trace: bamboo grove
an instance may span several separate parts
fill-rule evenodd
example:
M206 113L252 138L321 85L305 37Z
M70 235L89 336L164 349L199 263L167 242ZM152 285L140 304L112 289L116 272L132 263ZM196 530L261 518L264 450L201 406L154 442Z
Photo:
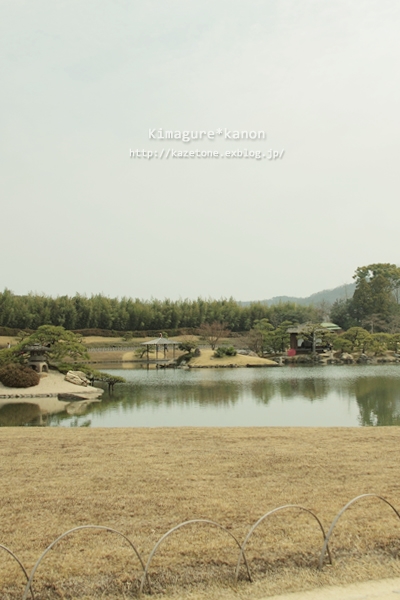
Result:
M6 289L0 295L0 327L6 328L35 330L43 324L62 326L66 329L75 331L90 330L117 331L123 332L166 331L198 328L204 323L220 322L225 324L232 331L249 331L256 320L267 319L276 327L283 321L298 323L318 320L319 312L317 308L308 306L301 306L291 303L270 306L260 303L253 303L248 306L243 306L232 298L216 300L212 299L159 300L153 299L148 301L129 298L110 298L103 295L95 295L88 297L81 295L52 297L38 294L16 295Z

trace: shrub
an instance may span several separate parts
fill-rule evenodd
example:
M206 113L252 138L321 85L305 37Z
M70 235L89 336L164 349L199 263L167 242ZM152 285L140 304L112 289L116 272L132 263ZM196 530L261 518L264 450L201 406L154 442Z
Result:
M237 352L235 348L232 346L230 346L226 348L226 355L229 356L236 356Z
M18 361L18 355L17 357L15 348L8 348L0 350L0 368L1 368L11 363L17 363Z
M185 352L190 354L194 352L194 351L197 347L197 342L189 340L187 340L181 342L178 347L181 351Z
M232 346L226 347L228 346L220 346L215 350L214 355L217 358L221 358L224 356L235 356L237 353L236 349Z
M38 373L31 368L20 364L9 364L0 369L0 380L2 384L8 387L25 388L38 385L40 380Z
M127 331L124 335L122 339L125 341L129 341L132 340L133 336L133 332L131 331Z

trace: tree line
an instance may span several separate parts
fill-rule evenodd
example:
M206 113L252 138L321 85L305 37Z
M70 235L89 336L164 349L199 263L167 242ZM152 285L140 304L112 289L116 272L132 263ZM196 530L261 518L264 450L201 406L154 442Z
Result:
M324 309L312 306L301 306L291 302L270 306L259 303L243 306L232 298L216 300L199 298L194 300L144 300L128 298L110 298L101 294L88 297L82 295L53 297L38 294L16 295L6 288L0 295L0 327L34 330L43 325L61 326L71 331L96 330L128 332L162 331L199 328L205 323L221 322L232 332L249 331L257 320L266 319L276 328L283 322L300 323L322 320Z
M6 288L0 295L0 327L15 329L34 330L43 325L61 326L68 330L76 331L93 330L127 332L194 330L206 323L221 323L232 332L249 332L258 322L267 320L275 330L284 323L299 324L310 322L317 323L330 320L346 330L352 327L364 327L371 333L386 332L392 334L400 332L400 268L391 263L376 263L357 268L354 277L356 284L354 295L351 299L337 301L332 306L322 303L318 306L305 306L290 302L284 302L270 306L259 302L244 306L232 298L219 300L198 298L194 300L145 300L129 298L110 298L100 294L89 297L82 295L52 297L38 294L16 295Z

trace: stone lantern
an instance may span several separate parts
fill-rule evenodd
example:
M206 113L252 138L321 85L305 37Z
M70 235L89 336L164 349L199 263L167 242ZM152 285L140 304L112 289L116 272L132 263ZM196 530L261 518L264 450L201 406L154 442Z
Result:
M25 347L25 351L29 351L30 355L28 361L28 365L38 373L48 373L49 367L48 368L47 356L46 354L49 349L48 347L40 345L38 342L32 345Z

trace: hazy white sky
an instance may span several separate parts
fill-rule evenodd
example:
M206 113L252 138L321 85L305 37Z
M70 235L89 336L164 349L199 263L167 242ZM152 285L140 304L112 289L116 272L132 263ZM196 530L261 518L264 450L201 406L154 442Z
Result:
M257 0L2 0L0 6L1 132L1 222L0 289L7 287L17 293L35 291L53 295L102 292L108 295L147 298L234 297L239 300L260 299L283 294L303 296L350 281L356 267L374 262L399 262L400 120L400 3L396 0L331 1ZM129 150L168 150L286 150L282 159L130 159ZM203 140L184 143L149 139L149 127L170 130L266 130L266 141Z

